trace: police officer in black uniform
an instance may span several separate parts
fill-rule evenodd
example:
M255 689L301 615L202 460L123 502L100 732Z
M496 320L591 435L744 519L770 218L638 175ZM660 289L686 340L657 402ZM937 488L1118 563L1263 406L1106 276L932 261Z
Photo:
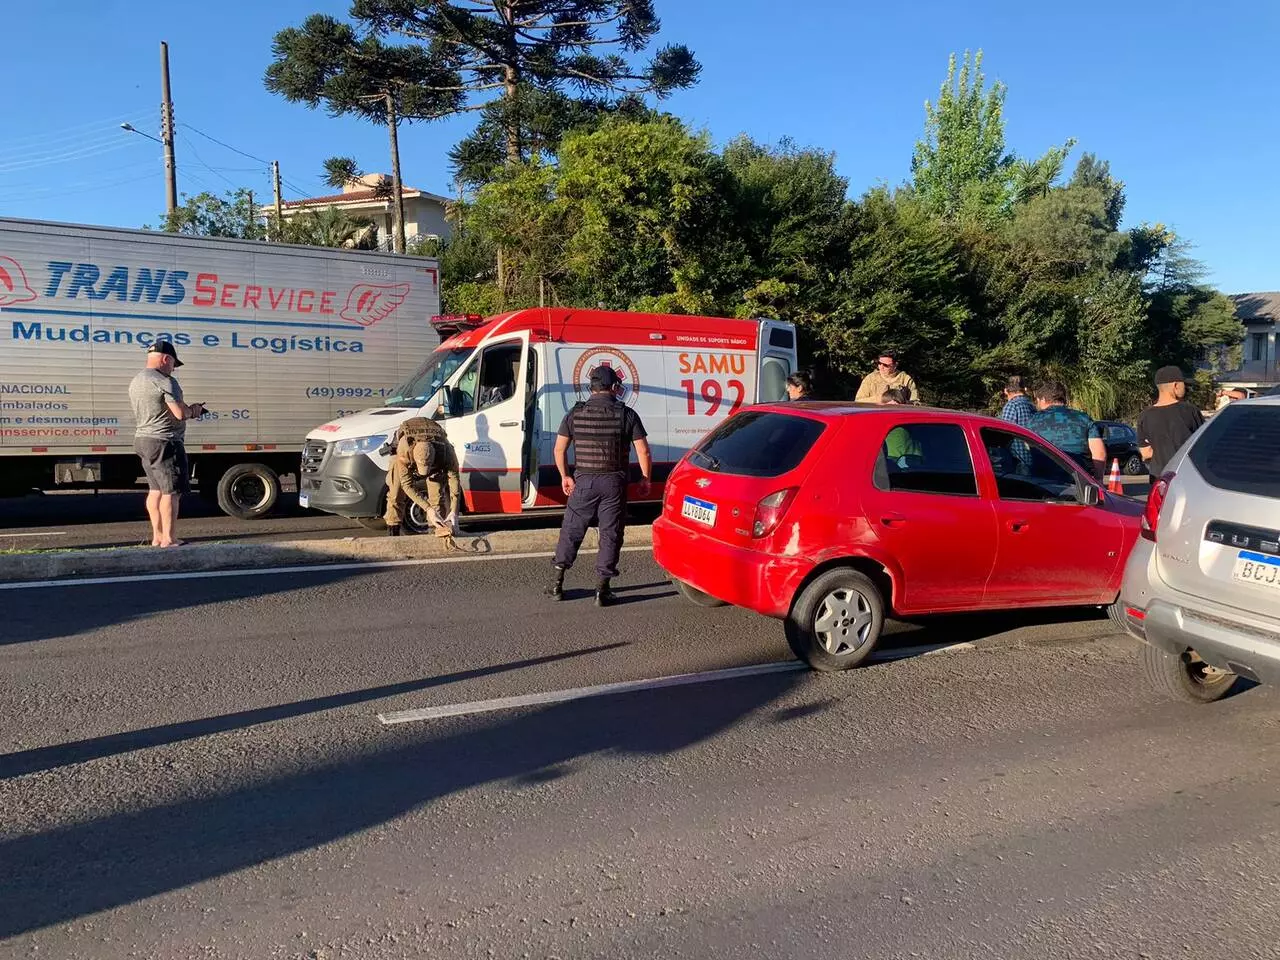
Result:
M562 487L568 499L554 562L555 577L545 592L555 600L562 600L564 574L573 564L590 523L598 521L600 545L596 561L597 579L596 604L605 607L613 601L610 580L617 575L625 523L630 449L634 445L642 475L638 493L646 497L650 491L652 463L646 431L637 413L618 399L619 377L610 366L598 366L590 374L591 397L575 405L565 417L559 429L555 449L555 459L562 478ZM574 472L569 475L567 456L570 444L574 445Z

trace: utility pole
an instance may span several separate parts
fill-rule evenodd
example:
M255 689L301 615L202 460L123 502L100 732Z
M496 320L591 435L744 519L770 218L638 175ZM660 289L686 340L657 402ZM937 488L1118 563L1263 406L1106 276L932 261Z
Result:
M248 190L247 196L249 215L249 222L247 226L248 232L252 235L257 224L257 213L254 198L254 194L252 190Z
M280 167L278 161L272 161L272 167L274 194L276 241L281 242L283 235L282 201Z
M394 252L402 254L406 252L406 245L402 183L400 173L397 126L398 120L394 97L390 91L384 94L392 160L393 216L394 216L393 233Z
M178 205L177 198L176 164L174 150L174 115L171 95L168 50L167 43L162 41L160 45L162 92L161 119L161 138L164 149L165 161L167 212L171 216L175 213Z

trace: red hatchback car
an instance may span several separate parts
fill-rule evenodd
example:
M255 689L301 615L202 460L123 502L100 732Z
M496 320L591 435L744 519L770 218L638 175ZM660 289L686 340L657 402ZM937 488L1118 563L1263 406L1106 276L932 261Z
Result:
M667 480L663 512L653 530L655 558L690 601L710 606L734 604L783 620L793 652L819 670L842 670L862 662L876 646L885 617L1036 606L1109 605L1116 601L1126 558L1139 533L1142 503L1105 492L1073 462L1031 432L1010 423L978 415L918 407L784 402L752 407L728 419L685 456Z

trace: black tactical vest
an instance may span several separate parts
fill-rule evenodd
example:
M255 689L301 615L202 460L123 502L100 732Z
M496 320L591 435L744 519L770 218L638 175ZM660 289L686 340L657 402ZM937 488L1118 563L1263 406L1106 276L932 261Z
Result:
M575 474L606 474L627 470L630 449L624 435L626 406L617 400L609 402L579 402L572 410Z

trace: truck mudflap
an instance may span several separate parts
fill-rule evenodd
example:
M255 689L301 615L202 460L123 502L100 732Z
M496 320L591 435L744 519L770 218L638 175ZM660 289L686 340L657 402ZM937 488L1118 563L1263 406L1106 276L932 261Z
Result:
M382 515L384 508L383 496L386 488L386 472L368 456L363 455L343 457L332 457L332 446L308 441L303 454L299 483L299 505L353 519L374 518Z

